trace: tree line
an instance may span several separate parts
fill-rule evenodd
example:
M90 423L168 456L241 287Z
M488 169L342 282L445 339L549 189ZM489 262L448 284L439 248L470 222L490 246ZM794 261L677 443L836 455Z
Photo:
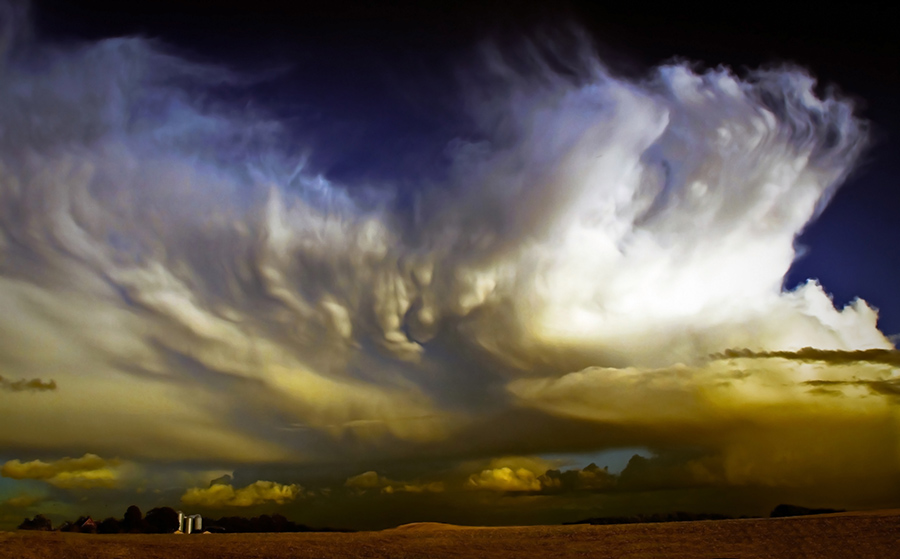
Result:
M737 517L715 513L696 513L679 511L679 512L648 514L640 514L632 516L622 516L596 517L574 522L564 523L569 525L578 524L605 525L643 523L682 522L710 520L745 519L758 517L744 515ZM773 509L769 516L773 518L810 515L846 512L841 509L819 508L809 508L801 506L785 504L780 504Z
M160 534L173 533L179 529L178 513L170 507L158 507L150 510L144 517L139 507L132 505L127 509L122 519L110 517L98 522L87 516L80 517L74 521L66 521L54 528L49 518L39 513L33 519L25 518L18 528L22 530L54 531L105 534L133 533L138 534ZM328 528L313 529L305 525L296 523L279 514L248 517L230 516L217 519L203 518L203 531L237 533L334 531L341 531Z

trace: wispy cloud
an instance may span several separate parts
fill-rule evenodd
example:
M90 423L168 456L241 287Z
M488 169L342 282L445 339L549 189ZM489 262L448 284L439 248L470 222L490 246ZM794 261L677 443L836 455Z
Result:
M812 362L816 361L831 364L849 364L862 362L882 364L894 366L900 366L900 351L894 349L876 348L857 350L836 350L818 349L810 347L805 347L795 351L754 351L747 349L728 349L711 357L718 359L767 359L776 358L799 361Z
M56 382L52 380L46 382L39 379L33 379L29 380L23 379L13 381L0 376L0 389L15 392L39 392L57 390Z

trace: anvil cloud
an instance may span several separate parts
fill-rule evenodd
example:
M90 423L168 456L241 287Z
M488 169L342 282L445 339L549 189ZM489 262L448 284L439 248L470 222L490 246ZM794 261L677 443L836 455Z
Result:
M795 237L815 218L855 164L866 142L866 129L849 101L816 93L815 80L799 67L759 70L739 76L727 68L699 70L682 61L661 67L641 81L616 77L586 47L559 72L560 54L538 47L511 54L488 48L462 83L461 108L472 134L446 140L451 161L440 178L423 180L404 205L394 184L341 184L307 170L305 155L285 149L288 126L264 111L218 101L215 93L263 79L187 60L157 41L124 37L63 47L36 41L21 10L4 4L0 54L0 375L0 443L18 468L41 456L177 463L189 468L280 468L282 480L192 488L184 502L211 506L289 502L310 480L291 477L290 468L343 463L358 465L333 485L366 471L377 487L428 496L484 496L469 486L539 493L561 474L491 464L497 457L644 447L666 460L683 454L690 487L836 487L848 478L874 486L899 474L896 399L896 374L894 347L877 328L877 312L860 299L839 310L816 280L786 292L782 281L796 255ZM417 472L414 483L394 482L373 472L386 461L412 468L423 457L449 465L439 473ZM569 484L599 492L616 484L594 484ZM24 386L5 379L49 379Z

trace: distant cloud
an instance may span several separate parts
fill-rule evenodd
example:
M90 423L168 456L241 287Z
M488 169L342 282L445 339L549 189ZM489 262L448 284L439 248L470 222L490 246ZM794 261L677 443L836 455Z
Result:
M618 477L616 488L622 491L646 491L701 487L713 485L726 485L723 463L719 457L669 451L650 458L634 455Z
M826 350L806 347L796 351L752 351L748 349L730 349L710 356L714 359L742 359L749 360L780 359L808 363L820 363L824 366L836 367L854 365L883 365L893 368L900 367L900 350L876 348L861 350ZM813 393L838 396L845 394L839 388L856 386L866 387L874 394L889 396L900 396L900 378L896 378L889 370L885 370L881 378L858 378L855 374L850 378L837 379L831 378L804 380L803 384L814 388Z
M538 478L544 491L554 492L583 491L606 491L616 488L617 476L610 474L606 467L602 468L592 463L582 469L566 470L553 469L547 471Z
M376 471L368 471L348 478L344 485L350 488L363 490L380 488L388 483L387 479L378 475Z
M214 479L210 481L210 487L217 485L226 485L231 486L233 479L232 475L228 474L223 474L223 475Z
M638 459L621 476L622 485L692 486L711 483L738 486L753 485L795 487L850 476L889 477L898 473L897 461L888 457L885 448L893 448L896 397L900 390L894 373L893 354L863 352L864 360L849 352L799 353L816 359L812 361L741 353L698 366L680 365L658 369L592 367L558 377L519 379L507 386L522 406L533 407L577 425L587 420L608 433L626 432L630 440L654 449L703 449L703 459L691 458L681 465L665 466L659 459L646 464ZM794 358L795 352L781 352Z
M648 458L634 454L621 474L611 474L606 467L602 468L592 463L581 469L544 469L538 460L528 467L493 467L469 476L465 488L515 493L520 492L552 494L583 493L611 493L634 492L702 486L724 482L721 473L715 477L707 472L701 459L686 458L670 453Z
M900 367L900 350L893 349L875 348L859 350L829 350L806 347L796 351L754 351L747 349L729 349L711 356L715 359L768 359L777 358L808 362L817 361L834 364L847 364L861 362L884 364Z
M23 379L12 381L0 376L0 389L15 392L29 391L36 392L57 390L57 386L56 381L52 380L46 382L36 379L27 380Z
M379 476L376 471L369 471L358 475L348 478L344 485L349 488L358 490L363 492L369 490L378 490L382 493L390 494L397 493L439 493L445 490L445 483L440 481L424 482L407 482L391 480L383 476Z
M4 501L0 502L0 507L21 508L28 508L46 500L46 496L23 495L10 498Z
M48 462L37 460L24 463L18 460L11 460L5 463L0 470L0 475L14 479L30 479L44 481L56 487L67 489L111 488L117 486L119 478L118 466L122 463L115 459L108 460L89 453L80 458L71 458L67 457L59 460Z
M895 379L877 381L873 380L813 380L803 381L805 385L816 387L815 390L823 394L836 395L845 395L842 391L836 389L847 386L864 386L874 393L889 396L900 396L900 378Z
M473 474L469 477L467 486L474 489L480 489L496 491L539 491L543 486L535 473L525 468L514 469L507 467L501 467L483 470L477 474Z
M235 507L245 507L268 503L284 504L293 500L302 495L303 489L300 485L295 484L285 485L269 481L257 481L247 486L235 489L232 485L224 483L214 483L206 488L190 488L181 496L181 502L185 505L191 505L212 508Z
M476 473L465 473L471 462L463 463L456 468L446 469L439 477L432 473L429 481L396 481L380 475L375 471L369 471L349 477L343 486L361 494L371 491L387 494L398 493L466 493L472 490L518 493L545 493L590 492L615 490L618 477L609 473L608 469L591 464L582 469L559 469L556 462L528 456L512 456L492 459Z
M382 488L382 492L387 494L398 493L440 493L446 490L444 482L436 481L431 482L417 483L391 482Z

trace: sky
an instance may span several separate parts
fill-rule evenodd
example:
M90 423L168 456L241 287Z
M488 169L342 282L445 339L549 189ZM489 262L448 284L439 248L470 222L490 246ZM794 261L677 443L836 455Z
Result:
M765 515L778 503L853 509L900 507L900 380L897 221L897 49L885 19L866 11L830 15L757 5L743 13L527 2L514 9L499 2L370 5L355 3L82 2L1 0L0 5L0 530L41 512L55 519L121 516L127 506L167 506L212 517L277 513L310 525L375 530L418 520L487 525L559 523L592 517L680 511Z

